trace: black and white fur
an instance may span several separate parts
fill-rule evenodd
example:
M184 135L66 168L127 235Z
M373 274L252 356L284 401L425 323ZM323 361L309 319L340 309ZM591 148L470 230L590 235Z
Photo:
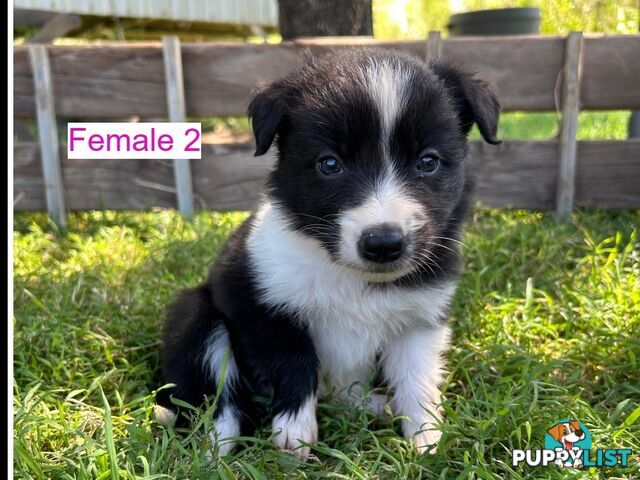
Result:
M381 50L357 49L306 61L299 70L257 91L249 107L258 155L264 154L276 140L278 159L257 212L230 237L205 283L183 293L171 306L165 331L163 362L165 380L177 386L159 394L158 419L167 422L174 416L170 395L200 405L206 395L214 394L224 365L225 375L212 434L220 455L233 447L233 438L252 428L265 412L251 397L267 397L275 444L305 457L318 436L315 410L318 396L332 393L380 412L389 398L376 393L364 398L362 385L375 376L383 378L391 394L390 407L402 420L403 433L421 452L437 443L442 359L450 334L446 321L461 265L458 247L462 224L470 204L471 182L466 172L467 135L474 122L486 141L495 145L499 106L494 92L487 84L444 62L427 64L407 55ZM387 250L393 236L400 249L383 260L362 254ZM420 168L434 159L439 163L433 173ZM327 176L327 163L342 170Z

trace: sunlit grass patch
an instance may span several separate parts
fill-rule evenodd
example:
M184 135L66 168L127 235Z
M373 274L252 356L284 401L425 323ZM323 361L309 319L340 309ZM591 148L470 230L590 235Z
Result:
M525 112L506 112L501 115L498 131L498 138L505 140L549 140L557 137L559 133L560 114L552 112L539 113ZM578 117L578 127L576 136L578 140L625 140L628 136L628 128L631 112L627 111L581 111ZM474 140L480 140L481 138L477 128L473 128L471 136Z
M481 478L566 478L561 470L509 466L511 448L542 448L545 429L560 418L577 417L591 430L598 447L640 449L640 424L632 415L640 406L639 362L640 300L640 212L578 212L570 223L557 224L550 214L480 209L475 215L463 240L466 265L452 312L453 344L447 358L448 374L444 385L446 418L439 453L420 458L399 435L398 424L337 403L319 404L320 443L312 449L316 458L304 464L272 448L267 427L239 442L243 447L221 460L207 460L213 407L201 411L197 419L203 427L191 433L160 427L153 418L154 390L159 387L159 341L164 307L178 289L201 282L225 239L246 217L247 213L200 213L189 223L174 212L88 212L71 214L67 234L59 233L43 214L17 214L14 233L15 311L14 386L16 478L115 478L151 478ZM638 455L628 470L581 472L581 478L636 478L638 474Z

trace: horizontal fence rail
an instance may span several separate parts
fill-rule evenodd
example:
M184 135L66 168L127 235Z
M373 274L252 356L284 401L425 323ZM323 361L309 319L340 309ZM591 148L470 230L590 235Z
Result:
M575 141L575 120L578 110L619 109L640 109L640 35L618 36L583 36L573 33L571 42L563 37L477 37L443 39L433 31L425 41L386 42L357 38L335 39L306 39L275 45L233 44L185 44L180 46L186 116L245 115L250 92L256 85L279 77L299 64L302 50L309 48L318 57L333 50L358 46L375 46L409 52L426 60L442 56L495 83L504 111L557 111L563 116L558 139L543 141L507 141L497 147L471 141L470 156L471 171L475 174L477 197L487 206L556 210L559 218L566 217L574 205L607 208L640 208L640 140L614 141ZM59 118L78 119L167 118L169 109L162 44L91 45L47 47L55 116ZM144 209L154 207L176 208L179 193L174 176L173 162L156 160L71 160L66 157L66 146L60 141L60 166L66 209ZM273 154L255 158L251 143L203 144L203 159L190 161L194 207L221 210L248 209L255 207L268 171L273 165ZM17 210L52 210L46 196L42 162L52 156L50 152L43 156L37 142L14 144L14 205ZM14 48L14 113L17 118L36 117L34 82L28 47ZM174 85L169 91L181 95Z
M167 115L162 45L127 45L108 46L58 46L49 48L52 75L56 99L55 108L59 116L71 118L114 118L132 115L147 117ZM278 45L231 44L182 44L182 55L185 83L187 116L229 116L245 114L250 92L260 82L276 79L300 63L300 52L308 46L317 56L336 49L353 47L353 39L349 44L327 41L302 40ZM442 39L441 56L463 64L471 71L496 84L504 111L553 111L559 108L556 97L558 79L563 67L565 38L540 36L536 37L487 37ZM580 95L582 109L640 109L640 36L613 36L609 37L585 37L583 49L583 80ZM14 54L14 115L35 117L33 81L26 47L16 47ZM358 42L360 45L384 47L409 52L424 58L426 41L383 42L370 40Z
M474 140L470 147L471 169L476 177L476 195L487 206L549 210L554 208L558 170L559 141L511 141L495 147ZM176 204L172 161L157 160L76 160L64 159L62 166L67 206L71 209L143 209L155 206L173 208ZM254 145L248 143L238 144L203 144L202 160L191 160L196 207L219 210L251 209L258 200L262 186L274 159L272 154L253 158ZM596 206L606 208L620 208L640 205L640 140L623 141L590 141L578 142L577 154L576 201L577 206ZM14 189L16 195L24 195L17 207L26 210L43 210L46 206L38 145L34 143L16 144L15 152ZM61 155L67 149L63 144Z

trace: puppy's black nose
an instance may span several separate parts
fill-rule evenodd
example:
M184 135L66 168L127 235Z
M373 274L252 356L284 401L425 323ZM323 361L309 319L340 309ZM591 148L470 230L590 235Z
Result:
M359 249L363 257L368 260L378 263L384 263L396 260L402 255L405 249L405 243L404 236L401 230L398 226L384 224L367 229L363 232L359 241Z

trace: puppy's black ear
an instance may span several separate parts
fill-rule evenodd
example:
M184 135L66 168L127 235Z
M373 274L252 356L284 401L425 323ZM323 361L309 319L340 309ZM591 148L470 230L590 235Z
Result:
M478 125L480 133L486 142L495 145L502 143L497 138L497 129L500 112L500 105L494 87L490 84L477 78L449 64L436 61L430 65L435 74L444 81L446 87L452 94L457 105L464 133L468 134L474 122Z
M278 82L258 88L253 94L253 97L248 106L248 115L251 121L256 144L256 150L254 156L258 156L267 152L271 145L287 111L287 91L286 87Z

